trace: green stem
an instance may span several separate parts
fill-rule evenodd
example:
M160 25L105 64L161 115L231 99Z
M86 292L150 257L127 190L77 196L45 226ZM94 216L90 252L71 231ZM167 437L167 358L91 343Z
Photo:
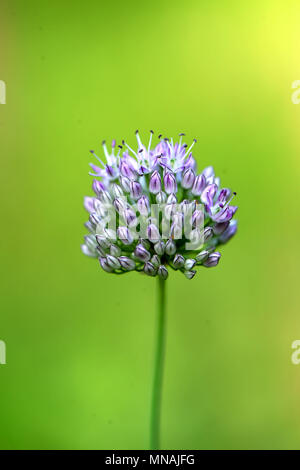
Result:
M153 388L152 395L150 433L150 450L158 450L160 446L160 428L161 406L162 387L163 377L164 350L165 338L165 326L166 322L165 305L166 305L165 298L165 287L166 281L158 279L158 318L156 342L156 346L154 368Z

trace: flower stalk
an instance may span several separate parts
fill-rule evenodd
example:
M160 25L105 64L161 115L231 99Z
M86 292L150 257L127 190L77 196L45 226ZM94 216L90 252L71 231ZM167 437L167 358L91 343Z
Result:
M156 340L154 364L153 386L152 391L151 411L150 430L150 450L158 450L160 447L160 434L161 412L163 378L165 348L166 326L166 281L158 277L158 292L157 313Z

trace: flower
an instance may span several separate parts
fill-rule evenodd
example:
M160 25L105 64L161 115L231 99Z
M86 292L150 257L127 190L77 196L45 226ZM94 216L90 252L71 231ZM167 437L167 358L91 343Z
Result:
M231 239L237 230L237 223L233 218L238 207L230 204L236 193L227 188L220 188L220 179L215 176L213 167L209 166L199 173L192 152L196 139L189 147L182 142L184 134L179 134L178 143L159 134L157 144L152 147L153 131L150 131L150 138L147 147L143 144L138 131L136 131L137 149L133 149L124 141L118 147L114 139L109 151L104 140L102 145L105 158L101 158L91 150L92 155L97 159L98 164L91 163L91 175L95 177L92 186L95 196L84 198L84 206L90 216L85 225L89 232L82 247L83 254L97 258L103 270L110 273L120 274L135 270L151 276L158 276L164 280L168 278L168 268L181 271L189 280L196 275L195 267L212 267L218 265L221 255L217 248Z

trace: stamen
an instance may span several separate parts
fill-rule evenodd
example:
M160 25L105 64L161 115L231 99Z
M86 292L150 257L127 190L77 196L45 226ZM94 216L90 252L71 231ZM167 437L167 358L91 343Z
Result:
M152 137L154 133L153 130L150 130L150 135L148 147L148 151L147 152L149 156L152 141Z
M195 138L193 141L193 142L190 147L186 152L184 156L184 158L188 155L189 155L190 152L196 142L197 142Z
M137 129L136 132L135 132L139 148L141 148L143 146L139 135L139 131Z
M185 136L185 133L180 133L179 136L180 137L179 142L179 151L182 143L182 137Z
M97 156L94 151L90 151L101 164L103 167L104 168L105 167L105 163L100 159L101 158Z
M228 201L224 206L224 208L228 207L232 200L236 195L238 193L234 192L233 193L231 197Z
M105 139L103 142L102 140L103 151L104 149L105 156L108 162L110 162L110 156L107 149Z
M128 149L129 150L134 154L137 159L139 158L136 152L125 142L124 143L125 145Z

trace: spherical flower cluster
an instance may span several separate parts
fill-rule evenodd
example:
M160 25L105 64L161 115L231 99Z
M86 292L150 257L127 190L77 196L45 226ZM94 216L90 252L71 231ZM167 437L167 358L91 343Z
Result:
M92 186L95 196L85 198L84 205L90 215L86 227L90 233L86 235L82 250L84 254L98 259L103 270L110 273L120 274L134 270L164 279L168 278L168 267L183 272L188 279L192 279L196 273L195 266L212 267L218 264L221 254L216 250L218 246L225 243L236 233L237 223L232 219L238 207L229 205L236 193L232 193L228 188L221 189L219 177L215 177L213 167L208 167L198 174L192 152L196 139L189 147L182 141L184 134L180 134L178 143L159 134L157 144L152 149L153 131L151 131L148 146L144 146L137 130L137 150L132 149L124 140L118 147L113 140L110 152L103 141L104 159L99 158L94 151L90 151L98 161L98 165L91 163L91 175L95 177Z

